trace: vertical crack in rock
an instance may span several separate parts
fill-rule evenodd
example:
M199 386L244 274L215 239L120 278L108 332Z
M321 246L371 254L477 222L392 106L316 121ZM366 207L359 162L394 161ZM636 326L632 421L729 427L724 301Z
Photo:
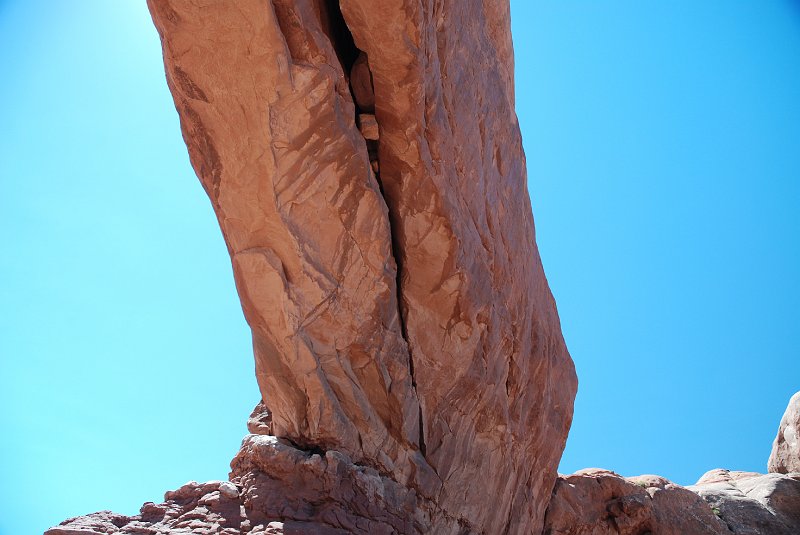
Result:
M407 337L414 362L416 387L423 416L426 458L444 483L439 501L445 509L462 511L469 526L491 531L510 522L509 532L538 531L556 474L555 469L569 426L576 383L571 362L559 330L557 314L536 251L519 129L513 109L513 62L511 56L508 3L501 0L400 2L377 9L368 0L341 0L342 11L358 47L369 56L376 94L376 115L381 125L380 159L381 183L392 218L392 236L400 245L393 250L402 267L402 303ZM486 496L492 496L494 507L487 507ZM478 477L486 484L473 485Z
M426 531L448 533L436 522L458 519L465 533L532 533L540 530L571 419L576 380L535 244L521 140L513 106L513 64L508 0L270 0L147 0L163 43L164 61L194 168L209 192L232 259L235 281L252 332L259 389L272 415L272 432L308 450L346 455L354 466L370 467L425 499Z
M400 251L401 244L397 232L398 225L396 213L388 201L381 178L379 157L380 127L375 113L376 107L376 98L372 73L367 54L356 46L350 29L341 11L339 0L318 0L323 29L330 40L344 72L348 78L349 85L355 108L355 121L364 139L370 164L382 196L389 212L389 226L392 255L396 268L396 290L397 310L402 335L408 348L408 367L413 389L416 393L417 386L411 345L408 336L403 302L402 283L403 268ZM423 409L419 406L419 422L418 445L422 455L426 455L424 432Z
M335 2L288 0L196 3L186 0L150 0L151 13L162 37L165 64L195 170L209 190L230 254L245 316L252 329L257 375L262 398L273 414L273 432L305 448L336 449L409 485L431 470L416 458L419 408L408 368L408 352L398 314L388 212L371 167L378 171L375 111L363 105L356 109L347 78L360 57ZM213 142L215 166L207 165L210 142Z
M614 477L557 479L556 470L570 424L577 381L537 250L520 133L515 112L509 0L147 0L161 39L167 76L193 167L208 193L228 248L244 315L251 328L258 383L266 408L254 410L249 434L231 465L230 482L191 483L166 495L164 504L146 504L135 518L105 512L70 520L47 534L174 532L219 530L223 518L229 533L376 533L464 535L554 533L616 532L701 533L680 520L696 520L717 535L727 530L697 495L661 482L646 489ZM759 478L729 473L722 489L714 475L697 489L708 503L763 493L798 484L789 475L773 474ZM798 506L778 493L757 506L765 516L781 506L794 519ZM733 504L722 506L721 516L737 514ZM775 522L755 512L756 523ZM653 526L665 519L672 531Z
M397 268L396 287L398 313L400 318L401 328L402 334L408 348L408 366L411 377L411 384L416 395L419 396L413 356L413 352L407 329L406 314L404 310L402 287L402 282L403 266L400 253L401 249L400 241L397 232L397 224L392 221L397 217L390 207L389 214L390 228L392 232L392 250ZM419 420L418 445L423 456L427 457L427 450L425 438L424 416L421 399L420 398L418 416ZM382 195L386 196L381 185Z

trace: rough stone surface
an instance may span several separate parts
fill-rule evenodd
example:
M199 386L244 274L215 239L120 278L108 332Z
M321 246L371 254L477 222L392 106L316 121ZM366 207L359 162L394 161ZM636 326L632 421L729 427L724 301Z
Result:
M353 65L350 71L350 85L355 103L360 110L366 113L374 113L375 107L375 100L374 85L366 54L364 52L360 52Z
M244 314L252 330L257 377L264 402L247 421L251 433L282 437L268 463L253 461L256 441L246 442L234 465L249 464L253 470L233 476L257 487L259 499L225 485L212 492L232 502L257 505L270 522L319 522L337 529L436 531L529 533L539 531L571 419L576 380L535 245L522 146L514 110L513 65L507 0L430 1L312 0L148 0L162 42L167 76L193 166L208 194L227 243ZM388 490L386 506L360 511L373 498L346 490L364 478ZM199 522L204 504L178 496L166 500ZM317 488L318 477L334 464L343 479L331 479L345 488ZM195 486L184 490L202 502L205 490ZM329 518L316 518L322 503Z
M709 534L766 535L787 535L800 533L800 475L762 474L715 469L705 474L695 485L684 488L658 476L647 475L625 478L607 470L587 469L568 476L559 476L546 514L544 535L642 535L648 533L659 535L702 535Z
M405 533L412 534L436 533L457 535L464 532L460 521L443 516L436 505L423 499L410 489L368 467L356 465L344 455L334 451L311 453L299 450L290 444L272 436L250 435L244 439L241 450L231 464L230 482L189 483L174 491L167 492L162 504L146 503L137 516L130 517L104 512L71 519L48 531L45 535L139 534L176 533L239 535L280 533L304 535L383 534Z
M360 466L369 466L438 507L433 514L460 519L465 531L524 533L539 531L571 419L576 379L536 248L520 133L514 111L513 64L508 0L427 1L318 0L148 0L161 39L167 75L193 165L210 198L228 246L245 316L252 329L257 377L275 434L308 451L338 451ZM357 116L374 116L375 124L360 132Z
M379 141L379 127L374 115L368 114L359 114L358 118L359 130L366 140L371 141Z
M68 520L45 535L140 534L477 534L620 535L737 534L786 535L800 533L800 482L797 432L800 394L794 397L781 424L769 465L772 475L714 470L688 489L651 474L627 479L607 470L591 469L556 478L556 469L571 421L576 379L535 244L522 147L514 109L513 66L508 0L237 0L147 0L162 41L167 77L192 163L212 203L228 247L244 314L252 330L257 377L263 400L248 418L249 434L231 465L230 482L188 483L130 517L105 511Z
M261 400L253 410L247 421L247 429L251 434L264 435L272 435L272 416L265 404Z
M768 463L768 472L773 473L780 473L785 474L793 472L800 472L800 391L793 395L781 420Z
M596 469L587 469L568 476L559 476L547 512L544 531L544 535L642 535L648 533L660 535L706 535L728 533L727 527L698 495L659 476L642 476L626 479L608 470Z
M718 514L733 533L744 535L797 535L800 531L800 474L785 475L781 474L763 474L716 469L708 472L699 479L697 484L688 488L701 496Z

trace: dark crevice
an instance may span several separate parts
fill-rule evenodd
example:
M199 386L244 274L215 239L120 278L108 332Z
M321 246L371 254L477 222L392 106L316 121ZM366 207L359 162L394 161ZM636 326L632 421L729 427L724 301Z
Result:
M339 0L316 0L315 3L319 16L320 22L323 30L328 37L335 51L346 76L349 76L350 71L360 52L356 46L351 33L345 21L339 5Z
M327 450L315 444L303 445L290 438L286 437L279 437L283 440L287 441L296 449L303 452L307 453L310 455L318 454L321 457L325 457Z
M316 0L315 4L317 8L323 30L329 38L349 84L354 103L356 124L365 139L367 153L380 193L389 209L389 224L392 252L396 265L396 297L402 337L405 341L409 356L408 365L413 391L417 393L417 384L411 347L407 330L406 316L403 304L402 280L403 266L401 259L402 249L397 229L401 228L397 216L391 208L381 180L381 171L379 159L379 127L375 114L375 97L372 73L369 64L367 54L356 46L351 32L340 9L339 0ZM417 394L419 411L419 427L418 446L422 455L426 456L426 449L422 405Z
M419 400L419 396L418 395L419 413L419 443L420 451L425 458L426 456L426 446L424 436L423 415L422 406ZM411 371L412 379L412 384L416 392L416 383L414 379L413 371ZM412 369L413 367L413 360L410 356L409 361Z
M417 385L414 364L411 347L407 330L406 316L402 299L402 276L403 271L400 257L397 253L400 249L396 233L392 230L396 227L390 212L390 225L392 241L392 251L395 258L396 266L396 296L402 336L406 343L409 356L409 372L413 390L417 393ZM424 458L426 455L426 445L424 437L423 412L421 402L417 394L417 400L419 411L419 428L418 445Z

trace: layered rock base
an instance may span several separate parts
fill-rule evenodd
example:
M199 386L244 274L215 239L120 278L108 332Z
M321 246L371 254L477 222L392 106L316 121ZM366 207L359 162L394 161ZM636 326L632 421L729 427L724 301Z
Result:
M354 464L346 455L333 451L313 453L300 450L284 441L271 436L248 435L232 464L231 481L192 482L165 494L164 504L147 503L141 509L140 515L130 517L104 512L73 519L45 533L51 535L190 533L199 535L280 534L328 535L361 534L422 534L429 533L456 534L463 532L457 520L445 520L434 504L423 499L414 492L370 468Z
M356 464L347 456L337 451L302 451L286 440L269 435L272 423L268 410L260 402L247 422L251 433L243 441L241 450L231 463L230 481L192 482L165 494L164 504L145 503L138 516L128 517L106 511L68 520L44 535L221 534L225 535L256 534L338 535L349 534L426 534L463 535L473 533L463 520L446 516L438 505L374 469ZM800 472L762 474L718 469L706 472L694 486L682 487L654 474L626 478L606 469L588 469L558 477L547 507L543 531L530 533L548 535L791 535L800 534ZM504 533L501 528L486 530L485 534ZM791 414L796 395L786 412ZM785 430L785 417L780 429Z

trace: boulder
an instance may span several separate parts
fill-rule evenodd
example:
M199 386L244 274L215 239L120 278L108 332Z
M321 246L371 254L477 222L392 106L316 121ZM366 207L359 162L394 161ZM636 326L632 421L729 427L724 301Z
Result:
M779 474L764 474L716 469L705 473L694 486L688 487L704 499L729 528L731 532L740 535L795 535L800 533L800 474L789 475Z
M353 65L350 71L350 84L354 100L356 105L361 112L368 113L374 113L375 107L375 101L374 86L371 72L369 67L367 55L363 52L360 52Z
M272 435L272 416L263 401L260 401L253 410L247 421L247 429L251 434L268 435Z
M800 391L793 395L781 420L768 463L768 472L773 473L780 473L785 474L793 472L800 472Z
M608 470L598 469L586 469L567 476L559 476L545 517L544 535L642 535L646 534L663 535L718 535L728 533L728 529L707 504L696 494L659 476L648 475L626 478Z
M648 475L626 478L607 470L587 469L568 476L559 476L545 518L544 535L713 535L733 534L740 535L795 535L800 533L800 475L764 474L717 469L707 472L694 486L682 487L659 476Z

